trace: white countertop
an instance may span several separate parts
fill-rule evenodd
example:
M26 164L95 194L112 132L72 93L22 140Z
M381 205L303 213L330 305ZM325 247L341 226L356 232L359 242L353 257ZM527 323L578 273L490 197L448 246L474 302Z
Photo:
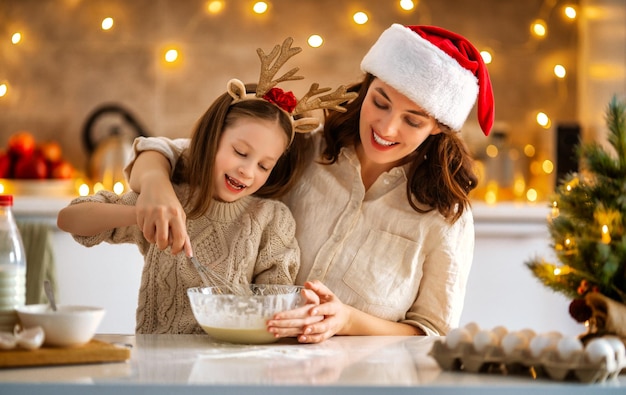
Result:
M571 381L561 382L544 378L534 379L529 375L510 375L443 371L428 354L436 337L335 337L318 345L302 345L290 340L268 345L235 345L212 342L207 335L98 335L99 340L132 345L131 360L125 363L116 363L0 370L0 394L82 394L186 394L190 393L213 394L375 394L496 394L623 394L626 390L626 377L622 375L603 383L585 384Z

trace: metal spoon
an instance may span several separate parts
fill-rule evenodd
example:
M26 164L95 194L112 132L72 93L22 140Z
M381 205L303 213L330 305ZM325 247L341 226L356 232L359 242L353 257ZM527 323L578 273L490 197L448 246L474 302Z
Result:
M57 311L57 308L55 300L54 293L52 287L52 285L49 280L44 280L44 290L50 304L50 306L53 311Z

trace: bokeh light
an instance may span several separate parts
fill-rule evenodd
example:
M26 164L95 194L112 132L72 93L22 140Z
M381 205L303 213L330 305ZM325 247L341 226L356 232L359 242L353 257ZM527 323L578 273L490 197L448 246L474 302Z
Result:
M113 186L113 191L118 195L120 195L124 192L125 188L124 184L121 182L116 182Z
M493 144L490 144L486 147L485 151L488 157L493 158L497 157L499 149Z
M262 14L268 11L268 4L265 2L256 2L253 6L253 11L258 14Z
M206 8L208 12L212 14L216 14L220 13L224 8L225 6L224 1L215 0L217 1L209 1L207 4Z
M403 10L408 11L413 10L415 7L415 3L411 0L400 0L400 6Z
M369 19L368 15L364 12L361 11L354 14L353 17L354 22L360 25L367 23Z
M101 26L103 30L109 30L113 27L114 23L114 22L113 18L109 17L107 17L102 20Z
M551 174L554 170L554 166L553 162L547 159L542 162L542 168L543 172L547 174Z
M540 19L536 19L531 25L531 32L535 37L542 38L546 36L547 34L547 26L546 22Z
M567 6L565 7L564 8L564 15L569 19L575 19L577 15L577 12L575 7L571 6Z
M545 128L547 128L549 127L551 123L550 119L547 114L546 114L542 112L538 112L536 116L536 122L541 126Z
M535 147L534 146L530 144L526 144L523 150L525 155L530 158L534 156L536 151Z
M171 63L175 62L178 59L179 55L178 50L174 49L169 49L165 52L165 56L164 57L166 62Z
M324 41L322 37L318 35L314 34L309 37L307 41L310 47L316 48L320 47L323 43Z
M566 76L566 70L564 66L559 64L558 64L554 66L554 72L555 76L562 79L563 78Z
M479 51L485 65L486 64L491 64L492 60L493 62L493 57L490 51L486 50Z

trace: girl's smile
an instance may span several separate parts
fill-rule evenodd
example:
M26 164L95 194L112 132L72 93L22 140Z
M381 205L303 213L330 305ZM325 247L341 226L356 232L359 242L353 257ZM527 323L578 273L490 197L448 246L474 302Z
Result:
M232 192L237 193L243 190L247 187L246 185L241 183L234 178L226 174L225 177L225 181L226 187L232 191Z

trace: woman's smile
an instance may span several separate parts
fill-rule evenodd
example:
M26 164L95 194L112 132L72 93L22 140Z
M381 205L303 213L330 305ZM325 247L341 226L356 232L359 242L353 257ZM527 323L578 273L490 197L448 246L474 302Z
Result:
M390 149L390 148L398 143L391 141L385 139L374 131L372 131L372 143L375 149L384 150Z

